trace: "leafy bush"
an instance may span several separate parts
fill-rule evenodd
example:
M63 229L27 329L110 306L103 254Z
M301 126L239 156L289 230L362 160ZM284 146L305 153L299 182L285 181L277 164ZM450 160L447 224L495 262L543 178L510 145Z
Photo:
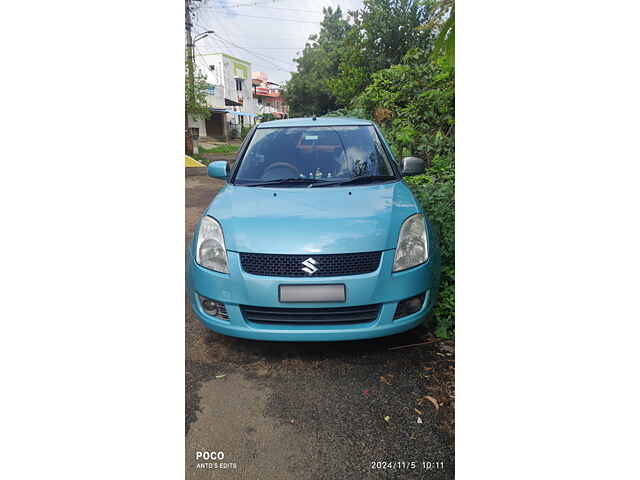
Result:
M436 335L444 338L448 338L453 335L455 320L455 213L454 181L438 181L435 177L427 175L413 177L407 177L404 181L412 190L416 198L421 204L439 238L442 258L442 271L440 288L438 294L438 302L435 307L433 313L436 326Z
M322 116L327 117L347 117L360 118L365 119L370 117L362 108L350 108L352 109L345 108L341 108L343 109L334 110Z

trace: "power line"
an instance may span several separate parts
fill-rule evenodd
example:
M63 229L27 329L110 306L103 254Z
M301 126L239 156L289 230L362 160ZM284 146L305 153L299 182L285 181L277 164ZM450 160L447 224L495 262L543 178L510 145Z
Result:
M285 63L285 62L285 61L272 57L262 54L257 54L246 48L236 44L227 39L226 41L231 44L239 48L255 55L259 55L261 57L265 59L272 60L277 62L281 62ZM286 63L290 63L293 67L293 62L286 62ZM222 38L218 36L220 35L215 35L219 38ZM221 39L224 40L226 39Z
M259 8L265 8L279 10L295 11L297 12L312 13L320 15L323 15L323 13L316 10L302 9L291 8L281 7L276 7L262 6ZM225 10L228 8L222 7L203 7L212 10Z
M266 61L276 67L276 69L287 73L294 73L290 70L285 70L282 65L280 65L274 62L268 57L262 54L255 53L250 50L240 46L228 40L222 38L216 34L214 35L221 40L234 46L250 54L256 58ZM274 60L281 61L278 59L272 59ZM290 65L293 67L293 64Z
M258 50L302 50L305 48L293 47L247 47L245 48L250 48Z
M288 63L292 65L293 65L293 62L291 62L268 56L269 55L262 54L258 54L261 55L263 58L272 60L277 62ZM235 45L239 48L241 48L247 51L251 51L246 47L242 47L238 45Z
M227 50L231 52L235 56L242 56L233 48L234 44L216 35L217 40L218 40L223 47L223 50Z
M218 22L223 32L226 36L230 36L228 33L228 31L225 26L225 22L223 21ZM230 46L228 47L232 54L237 56L237 52Z
M264 61L252 59L250 63L251 63L252 67L264 67L266 71L267 70L275 70L287 73L292 73L292 72L284 70L280 68L274 68L274 65L270 63L265 63ZM220 43L222 52L223 51L230 48L221 42ZM205 54L201 54L204 56L208 55L207 53L203 53Z
M277 71L282 71L288 73L292 73L287 70L283 70L280 65L276 65L272 62L265 63L264 59L255 55L255 54L249 52L252 57L257 58L262 61L251 60L251 64L258 66L267 67L267 69L273 69L275 65ZM207 39L212 41L214 40L219 43L219 49L222 51L229 50L227 51L232 51L232 44L226 41L221 38L216 38L208 37ZM209 44L213 48L215 48L213 44ZM237 54L233 53L237 56L241 56L243 55Z
M269 3L274 3L277 1L282 1L280 0L272 0L268 1L264 1L258 2L259 1L248 3L223 6L215 7L203 7L201 8L216 9L228 9L235 8L261 5Z
M225 49L229 49L233 54L237 56L232 47L235 47L250 53L258 58L266 59L284 63L288 63L294 68L293 62L283 60L275 58L262 54L257 54L245 47L240 46L229 40L222 37L215 33L213 35L222 44ZM210 30L210 29L200 24L196 25L205 30ZM279 68L283 66L270 62L271 63ZM292 48L290 49L302 50L298 48ZM292 73L288 70L282 70L290 73ZM212 37L207 37L208 39L212 39Z
M265 19L277 21L281 21L299 23L316 24L320 24L323 22L315 21L307 21L292 19L284 19L276 17L271 17L257 16L241 14L236 14L232 15L227 15L228 17L232 17L239 16L253 18L261 19Z
M225 27L225 22L221 20L221 17L217 16L213 16L213 18L202 18L202 22L213 23L212 21L220 20L219 22L215 22L214 27L219 27L222 31L227 37L231 37L231 36ZM298 37L272 37L270 34L269 39L271 40L294 41L299 42L301 41L305 42L309 40L306 37L302 39ZM195 25L199 27L204 31L209 30L215 30L215 28L207 27L200 23L194 22L194 26Z
M269 20L279 20L289 22L301 22L291 19L283 19L272 17L237 14L230 12L227 14L221 14L220 9L205 6L200 8L200 21L206 24L210 24L213 28L198 24L198 27L206 31L210 29L219 31L224 34L226 39L217 34L207 37L205 41L212 47L216 48L212 42L219 44L223 52L226 51L234 55L242 58L243 53L238 54L235 50L240 50L254 59L252 63L258 66L266 67L267 71L271 69L290 74L297 70L297 66L291 61L286 61L253 51L246 47L241 46L228 39L231 37L225 27L226 19L232 20L234 16L259 18ZM292 50L300 51L304 48L286 47L256 47L256 50ZM250 4L243 4L231 5L227 7L251 6L256 5L261 2L253 2ZM287 40L295 40L297 44L301 39L288 37ZM322 22L309 21L304 23L318 24ZM214 12L211 10L219 10Z
M202 67L202 65L205 72L209 71L209 66L206 61L203 55L203 54L197 46L195 46L195 49L198 54L196 57L196 62L200 62L200 66Z
M216 22L216 23L226 36L230 36L225 26L225 22L223 21L218 21L220 22ZM233 51L235 50L229 46L230 47L224 47L229 49L231 53L235 56L237 56L237 52ZM198 25L202 28L206 30L210 30L202 25ZM219 16L215 16L216 19L219 20Z

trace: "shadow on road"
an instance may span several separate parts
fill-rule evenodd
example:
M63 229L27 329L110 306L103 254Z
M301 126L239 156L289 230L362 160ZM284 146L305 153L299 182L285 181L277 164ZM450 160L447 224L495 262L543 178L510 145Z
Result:
M402 352L403 350L389 350L390 348L420 343L431 339L426 328L421 326L409 331L392 336L362 340L331 342L282 342L251 340L223 336L209 331L205 337L205 343L209 345L224 343L225 347L233 351L240 356L248 355L260 357L267 360L298 359L304 361L311 361L337 359L350 363L361 363L378 362L381 356L387 356Z

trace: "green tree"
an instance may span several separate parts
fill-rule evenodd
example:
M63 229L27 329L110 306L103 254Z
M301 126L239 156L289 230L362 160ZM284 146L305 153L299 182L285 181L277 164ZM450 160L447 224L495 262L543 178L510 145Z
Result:
M413 48L429 51L433 44L433 36L428 25L433 10L432 1L416 0L364 0L364 9L348 12L354 26L348 30L340 60L338 75L329 81L331 91L336 98L338 106L345 107L371 83L373 73L399 63L408 51Z
M391 142L397 147L399 155L415 155L425 159L430 168L438 168L443 175L445 169L453 166L452 162L442 160L453 155L454 111L454 69L441 59L432 60L428 51L413 48L404 58L401 63L372 74L372 82L354 102L355 106L362 108L370 117L375 119L384 129Z
M437 30L433 53L437 56L442 56L447 64L454 65L455 61L455 7L454 0L438 0L434 6L434 13L431 21L422 28L427 28Z
M321 115L337 108L336 100L329 87L329 81L337 75L341 54L346 36L351 27L343 17L342 11L339 7L334 11L331 7L323 8L324 18L321 24L321 31L316 35L311 35L301 56L295 59L298 71L293 73L284 88L284 96L288 103L292 116L309 116L313 114Z
M185 108L187 113L195 117L209 118L211 113L208 107L207 100L207 92L210 87L206 80L206 75L200 71L197 67L194 67L193 76L193 83L190 83L188 58L185 62Z

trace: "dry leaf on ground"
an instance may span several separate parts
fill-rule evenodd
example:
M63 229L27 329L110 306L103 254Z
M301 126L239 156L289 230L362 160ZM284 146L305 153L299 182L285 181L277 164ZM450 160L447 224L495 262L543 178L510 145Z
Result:
M432 403L436 409L437 410L439 410L439 406L438 401L434 398L428 395L419 398L418 401L418 405L422 405L428 401Z

